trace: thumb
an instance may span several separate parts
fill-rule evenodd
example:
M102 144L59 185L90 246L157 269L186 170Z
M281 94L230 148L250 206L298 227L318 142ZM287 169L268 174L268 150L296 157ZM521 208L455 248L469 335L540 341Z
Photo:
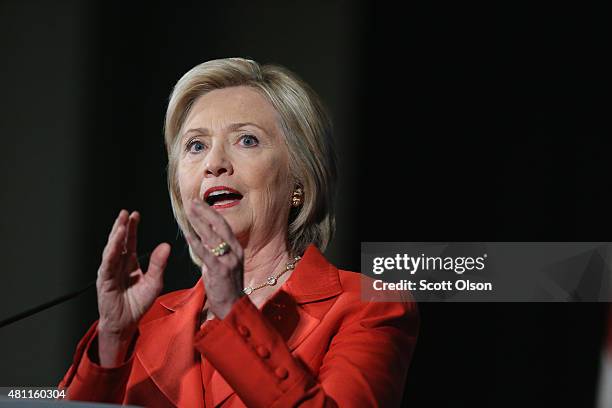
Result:
M150 278L157 282L161 282L162 278L167 262L171 249L170 245L167 243L161 243L155 248L150 257L149 264L146 276L150 276Z

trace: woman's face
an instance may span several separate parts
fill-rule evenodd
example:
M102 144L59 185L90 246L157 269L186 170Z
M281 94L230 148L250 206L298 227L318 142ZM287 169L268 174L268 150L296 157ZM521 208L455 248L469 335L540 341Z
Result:
M248 242L260 245L272 239L273 235L286 234L292 188L288 167L288 152L284 137L278 123L278 114L271 104L257 91L250 87L240 86L211 91L197 99L184 123L181 135L181 149L178 166L178 178L183 208L187 208L191 199L196 197L205 201L224 217L243 246Z

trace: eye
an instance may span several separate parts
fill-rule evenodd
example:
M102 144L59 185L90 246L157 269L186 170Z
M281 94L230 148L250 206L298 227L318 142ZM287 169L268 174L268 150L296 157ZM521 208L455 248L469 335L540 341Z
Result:
M193 140L189 142L188 142L186 146L186 150L190 153L198 153L204 150L205 146L201 141L197 140Z
M240 140L241 144L245 147L253 147L258 145L259 141L255 136L250 134L246 134L246 135L241 136Z

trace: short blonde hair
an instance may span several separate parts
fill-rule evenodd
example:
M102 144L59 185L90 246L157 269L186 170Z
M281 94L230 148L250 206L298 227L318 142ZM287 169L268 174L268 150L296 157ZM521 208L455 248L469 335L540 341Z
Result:
M307 84L286 68L275 65L259 65L256 61L240 58L228 58L208 61L192 68L177 82L171 94L165 120L165 142L168 155L168 186L174 215L181 230L194 232L185 214L181 199L177 176L181 129L195 101L201 96L213 90L237 86L248 86L258 91L269 101L279 114L279 125L285 137L289 153L289 170L296 186L303 187L304 197L302 206L291 210L288 222L288 248L294 256L302 253L311 242L323 251L332 238L335 228L333 205L337 174L331 122L318 96ZM191 259L198 265L202 263L190 248Z

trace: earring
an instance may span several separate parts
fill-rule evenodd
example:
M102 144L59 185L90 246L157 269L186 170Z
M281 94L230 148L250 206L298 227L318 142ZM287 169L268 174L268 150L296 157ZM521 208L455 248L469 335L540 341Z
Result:
M303 200L303 190L300 186L294 190L292 197L292 200L291 205L294 207L298 207L302 204Z

